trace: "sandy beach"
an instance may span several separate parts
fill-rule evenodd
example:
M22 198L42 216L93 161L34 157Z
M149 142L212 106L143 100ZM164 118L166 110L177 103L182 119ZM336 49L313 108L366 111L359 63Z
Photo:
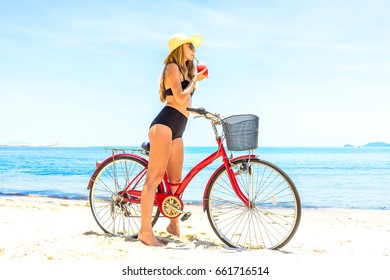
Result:
M182 223L182 232L180 238L169 235L165 231L168 220L161 217L154 228L157 236L168 245L162 248L150 248L136 240L110 236L102 232L94 220L87 201L58 199L43 197L1 197L0 202L1 219L0 226L0 264L10 263L9 271L18 261L29 264L55 264L56 260L75 261L83 261L87 264L97 260L110 261L117 261L122 264L145 264L154 265L161 260L161 264L178 263L208 268L222 265L257 266L261 265L273 267L273 277L285 273L285 266L297 268L301 276L310 272L310 267L314 266L341 269L338 273L356 273L361 276L369 271L380 276L386 277L385 263L390 264L390 212L383 210L315 209L303 209L302 218L298 231L290 243L280 251L262 250L242 250L229 248L218 239L208 222L207 216L200 206L190 205L184 207L192 212L192 217ZM365 265L365 269L356 269L359 262Z

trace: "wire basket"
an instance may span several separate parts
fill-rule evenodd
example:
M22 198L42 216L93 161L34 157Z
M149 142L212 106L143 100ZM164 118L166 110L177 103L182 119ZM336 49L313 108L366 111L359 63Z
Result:
M234 115L226 118L222 120L222 124L224 132L226 138L226 142L228 150L233 151L239 151L255 149L258 147L258 139L259 117L251 114L246 114L244 115Z

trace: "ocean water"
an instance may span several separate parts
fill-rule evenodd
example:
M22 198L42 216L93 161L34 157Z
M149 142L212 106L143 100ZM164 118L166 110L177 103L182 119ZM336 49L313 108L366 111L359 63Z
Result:
M256 153L261 158L277 165L289 175L298 188L303 208L340 208L363 209L390 209L390 148L276 148L267 147L257 149ZM95 168L95 162L103 160L112 154L101 147L84 147L80 148L56 147L0 147L0 196L17 195L35 195L74 199L87 199L89 194L87 187L89 179ZM222 163L220 158L211 165L199 173L189 185L183 197L184 202L201 202L205 186L214 170ZM213 152L216 148L204 147L186 147L183 177L198 162Z

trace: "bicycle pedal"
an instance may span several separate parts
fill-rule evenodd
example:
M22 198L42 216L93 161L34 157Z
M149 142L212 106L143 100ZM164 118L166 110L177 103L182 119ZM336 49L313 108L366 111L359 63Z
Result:
M186 212L181 218L181 222L182 220L183 222L187 220L191 215L191 213L190 212Z

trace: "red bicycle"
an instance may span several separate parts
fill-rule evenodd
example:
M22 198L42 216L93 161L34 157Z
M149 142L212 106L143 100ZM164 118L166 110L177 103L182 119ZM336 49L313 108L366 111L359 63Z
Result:
M173 193L166 174L157 188L153 212L152 225L156 223L161 214L168 218L175 218L182 215L181 220L186 221L192 213L184 211L184 205L181 196L192 179L204 168L219 158L222 158L222 163L211 176L205 187L203 198L203 210L207 212L209 222L217 236L226 244L231 247L254 249L279 249L288 243L294 235L298 228L301 216L301 205L298 192L293 182L284 171L272 163L262 160L252 152L258 147L258 128L259 118L254 115L239 115L223 118L218 114L211 113L202 108L188 108L187 110L211 121L217 144L217 150L190 170L183 180L175 193ZM140 150L133 150L128 153L122 148L112 149L112 155L99 164L88 184L90 204L93 216L102 230L113 235L137 237L140 227L140 198L148 166L147 156L149 151L149 143L145 142ZM224 145L225 139L228 151L249 151L247 154L235 157L228 155ZM222 133L217 130L218 125L222 125Z

